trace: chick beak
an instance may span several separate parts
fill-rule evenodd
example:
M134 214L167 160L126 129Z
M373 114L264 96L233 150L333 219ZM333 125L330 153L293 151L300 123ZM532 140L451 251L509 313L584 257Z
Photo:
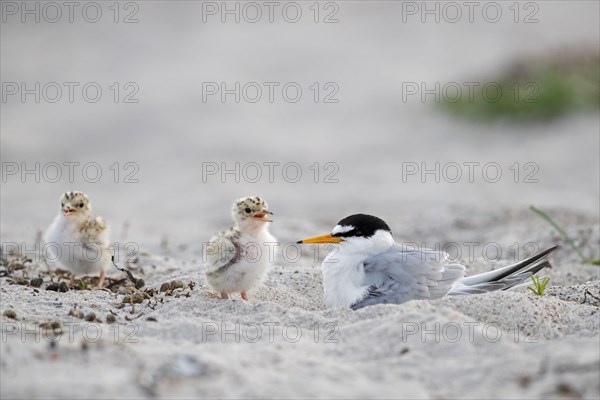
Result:
M301 240L296 243L301 244L314 244L335 243L339 243L344 241L344 239L343 238L335 237L330 233L326 234L309 238L302 240Z
M273 215L273 213L267 210L263 210L263 211L255 213L253 216L253 218L266 222L273 222L272 220L266 217L266 215Z
M64 215L68 215L76 212L76 209L69 205L66 205L63 209L63 213Z

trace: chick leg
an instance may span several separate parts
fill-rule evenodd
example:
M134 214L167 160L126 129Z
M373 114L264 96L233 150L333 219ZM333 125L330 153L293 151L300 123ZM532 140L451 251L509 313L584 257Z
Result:
M69 283L69 287L73 287L75 284L76 275L74 274L75 273L71 274L71 277Z
M242 292L241 293L241 297L242 299L247 301L248 299L247 293L244 291Z
M98 289L101 289L103 286L105 279L105 272L101 270L98 285Z
M223 299L227 299L229 298L227 293L225 292L221 292L221 298Z

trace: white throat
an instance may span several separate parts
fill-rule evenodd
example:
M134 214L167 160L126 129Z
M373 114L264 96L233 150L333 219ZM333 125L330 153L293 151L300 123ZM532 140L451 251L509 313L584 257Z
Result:
M258 236L263 235L268 233L269 222L265 222L254 218L249 218L245 220L238 222L237 228L243 233L253 236Z
M395 243L390 232L383 230L378 230L374 235L368 238L360 237L348 237L339 245L337 251L330 252L322 264L325 299L325 303L328 308L335 307L349 307L364 297L365 293L369 288L364 283L364 268L362 262L369 257L386 251Z

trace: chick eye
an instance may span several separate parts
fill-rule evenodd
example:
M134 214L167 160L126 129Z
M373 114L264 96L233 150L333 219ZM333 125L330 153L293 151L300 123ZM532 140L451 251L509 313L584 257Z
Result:
M79 203L78 206L79 208L83 208L84 204L83 203Z
M250 213L251 211L251 209L247 207L247 209L246 207L244 211L247 213Z

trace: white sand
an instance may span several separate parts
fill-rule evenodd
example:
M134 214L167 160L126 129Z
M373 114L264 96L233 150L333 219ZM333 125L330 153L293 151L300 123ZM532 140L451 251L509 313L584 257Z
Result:
M548 272L552 284L541 298L525 290L369 307L355 312L348 310L324 310L319 268L307 256L299 263L273 267L265 286L251 295L250 301L218 299L204 284L196 259L153 256L142 257L135 275L143 276L148 286L159 287L163 282L175 279L198 282L196 288L176 291L190 296L164 297L164 303L148 302L119 309L123 296L102 291L74 291L59 293L7 284L6 279L1 279L2 310L13 309L17 315L16 322L3 316L2 365L2 398L65 398L152 397L301 398L309 397L334 398L597 398L599 391L599 302L590 296L582 303L586 289L598 298L600 287L597 267L581 265L569 249L560 249L553 260L554 268ZM525 214L509 228L533 234L542 246L557 244L557 237L533 215ZM35 323L61 320L64 332L53 349L46 340L50 335L21 334L24 327L41 334ZM67 315L75 304L85 315L94 312L102 322L111 311L117 313L117 325L87 322ZM489 268L479 255L468 269L472 274ZM590 242L598 241L598 230L591 233ZM577 220L576 215L562 214L563 218ZM81 347L87 336L87 350Z
M600 398L600 315L598 301L585 292L600 298L600 268L584 264L544 221L527 209L531 203L549 212L594 258L599 252L600 161L597 112L570 115L543 123L473 123L448 117L432 102L402 101L403 82L449 83L486 79L524 55L543 55L578 48L599 48L598 1L540 1L537 24L514 23L508 2L503 2L504 18L498 23L420 23L419 16L403 24L399 2L340 2L339 24L287 23L232 24L202 23L201 2L140 2L139 24L113 24L109 9L100 23L2 23L2 80L18 82L98 82L106 91L102 102L20 102L18 98L2 104L0 155L3 163L65 162L98 163L104 175L98 183L85 182L81 175L53 183L11 176L2 184L0 230L3 245L14 243L31 249L39 231L47 227L57 210L61 192L81 189L89 195L95 212L108 220L115 243L137 245L139 262L130 267L151 288L175 279L197 286L141 304L119 308L125 295L96 291L49 292L47 274L39 293L0 277L0 312L15 311L16 320L1 315L1 398L513 398ZM228 210L233 199L252 193L267 199L276 216L271 231L283 244L329 231L339 219L360 211L380 216L390 224L397 240L433 246L457 242L469 274L483 272L525 257L532 242L542 249L559 243L545 296L537 297L527 290L372 307L357 311L324 309L319 267L324 251L315 259L308 247L299 263L278 259L264 286L250 295L250 302L218 300L204 284L201 265L202 242L230 224ZM300 103L202 103L201 87L203 82L300 82L306 94ZM280 177L255 183L202 179L202 163L299 162L304 179L292 184ZM448 183L415 177L402 182L402 168L408 163L499 163L504 174L497 183L486 182L479 171L473 182ZM308 87L315 82L336 82L340 88L337 104L313 103ZM131 81L139 84L138 104L113 103L109 85ZM314 183L310 165L335 162L339 183ZM39 323L60 321L63 333L54 348L43 338ZM138 183L123 183L126 162L136 163ZM86 315L93 311L101 322L86 322L68 314L75 305ZM537 164L536 183L523 183L525 162ZM494 259L496 244L503 251L496 263L484 258L484 247ZM110 168L117 161L122 171L117 184ZM518 162L522 171L516 183L510 167ZM34 263L27 272L34 278L42 268ZM117 324L105 323L109 313L116 313ZM476 241L472 257L467 246Z

